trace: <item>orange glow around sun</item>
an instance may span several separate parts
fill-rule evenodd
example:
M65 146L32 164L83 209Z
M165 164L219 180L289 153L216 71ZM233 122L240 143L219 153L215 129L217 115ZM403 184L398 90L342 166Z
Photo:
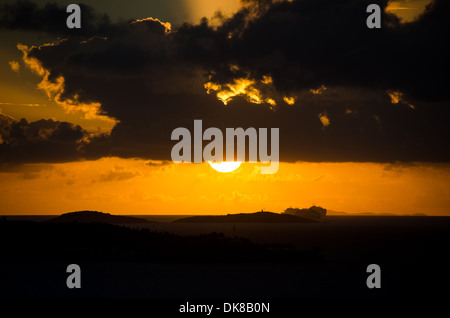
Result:
M448 200L450 196L450 164L425 164L417 163L413 165L364 163L280 163L279 171L272 175L260 174L261 163L245 163L231 173L219 173L211 168L209 164L179 164L132 159L106 158L100 160L55 164L28 164L19 171L2 172L0 187L1 214L56 214L79 210L96 210L116 214L216 214L254 212L262 209L279 213L290 206L308 207L312 205L320 205L330 210L348 212L384 212L400 214L423 213L443 215L450 215Z

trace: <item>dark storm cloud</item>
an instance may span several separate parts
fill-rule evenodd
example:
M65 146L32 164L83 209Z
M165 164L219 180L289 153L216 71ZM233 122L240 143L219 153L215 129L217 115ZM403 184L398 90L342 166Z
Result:
M413 97L425 100L449 100L448 81L449 66L448 57L450 52L445 40L450 33L450 20L448 16L450 9L450 2L443 0L435 1L425 14L416 22L402 25L394 15L383 14L381 29L367 29L366 24L367 15L365 11L368 1L329 0L279 2L268 8L265 4L271 1L258 2L262 14L256 18L251 18L251 9L245 9L223 24L218 31L222 39L228 34L232 36L226 46L214 37L207 37L214 45L217 54L209 54L195 45L198 36L205 36L201 31L201 26L196 26L189 30L182 29L179 33L194 34L186 42L190 44L185 51L185 55L194 50L203 52L202 58L212 57L211 67L217 71L214 78L221 82L230 81L221 69L215 69L220 61L232 61L246 70L254 77L260 77L265 74L272 74L276 88L286 92L325 85L342 85L386 89L400 90ZM376 1L382 8L386 7L388 1Z
M449 2L438 0L415 22L402 25L394 15L383 14L383 29L369 30L366 26L366 2L347 0L302 0L290 2L252 1L246 0L242 9L229 19L223 19L219 26L211 27L206 19L197 25L185 24L169 33L159 21L152 20L116 25L105 39L96 38L80 43L79 37L71 37L55 45L31 48L28 56L37 58L50 73L53 79L61 75L65 78L65 97L78 96L79 100L101 102L104 113L119 120L109 136L99 136L80 148L84 156L95 158L101 155L144 158L158 160L170 160L171 132L178 127L193 128L193 119L202 119L204 127L280 127L280 160L285 161L307 160L312 161L450 161L450 153L446 146L450 133L448 122L449 114L448 75L449 67L446 39L449 33ZM210 82L225 88L236 84L239 79L249 80L261 96L261 104L250 103L252 96L235 97L225 106L216 98L214 89L207 95L203 84ZM401 100L394 104L386 91L399 91L403 93ZM297 96L296 103L290 106L283 102L283 97ZM325 85L328 89L315 95L309 91ZM270 76L273 83L263 84L264 76ZM270 110L268 97L278 104ZM388 1L376 1L384 8Z
M80 151L82 144L82 138L88 135L80 126L76 126L70 123L44 119L33 122L29 122L25 119L15 120L0 113L0 134L1 138L0 149L0 163L29 163L52 162L62 162L78 160L83 158Z

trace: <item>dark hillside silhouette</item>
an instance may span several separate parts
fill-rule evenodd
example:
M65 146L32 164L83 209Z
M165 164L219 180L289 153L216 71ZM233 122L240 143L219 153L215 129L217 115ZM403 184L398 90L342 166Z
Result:
M144 223L151 223L148 220L141 218L127 216L113 215L106 213L94 211L79 211L73 212L65 213L57 217L51 219L46 222L61 223L74 222L87 223L94 222L114 224Z
M217 262L289 261L316 262L323 260L318 250L308 250L304 251L294 250L288 246L269 246L252 243L247 239L226 237L223 233L214 233L192 236L181 236L167 233L155 232L145 228L140 229L103 223L80 223L76 222L60 223L24 221L0 221L0 238L3 243L0 247L0 254L2 262L39 261L66 261L70 260L93 261L134 261L157 262Z

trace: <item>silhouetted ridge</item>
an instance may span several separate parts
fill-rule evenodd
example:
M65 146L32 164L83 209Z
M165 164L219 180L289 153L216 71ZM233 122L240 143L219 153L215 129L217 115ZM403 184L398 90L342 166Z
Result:
M191 236L182 236L168 233L154 232L145 227L141 229L103 223L63 222L65 223L22 221L0 221L0 241L9 243L0 245L0 262L43 261L106 261L159 262L227 262L295 261L306 262L319 262L323 260L320 250L295 250L289 245L263 245L252 243L248 239L227 237L221 233L214 233Z
M317 222L317 221L303 217L286 214L281 214L270 212L257 212L255 213L247 213L233 214L214 216L199 216L189 217L180 219L173 222L194 223L313 223Z
M148 220L141 218L126 216L112 215L108 213L99 212L95 211L79 211L73 212L65 213L57 217L51 219L46 222L63 223L72 222L89 223L93 222L102 223L116 224L139 223L150 223Z

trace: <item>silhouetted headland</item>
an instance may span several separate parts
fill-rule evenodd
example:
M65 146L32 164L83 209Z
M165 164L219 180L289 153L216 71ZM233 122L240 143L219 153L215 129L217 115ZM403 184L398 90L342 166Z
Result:
M51 219L46 222L59 223L75 222L86 223L90 223L94 222L98 223L119 224L142 223L152 223L145 219L141 218L126 216L112 215L108 213L99 212L95 211L79 211L73 212L65 213L57 217Z
M247 213L233 214L213 216L196 216L179 219L173 222L188 223L315 223L319 221L308 218L300 216L287 214L281 214L270 212L257 212L255 213Z

